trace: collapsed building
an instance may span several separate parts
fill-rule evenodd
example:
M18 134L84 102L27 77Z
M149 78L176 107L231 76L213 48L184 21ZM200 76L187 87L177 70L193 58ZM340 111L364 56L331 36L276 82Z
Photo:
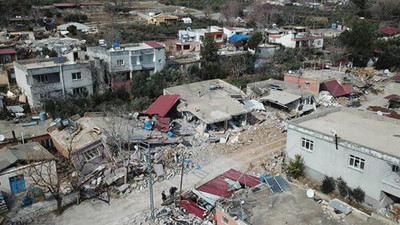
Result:
M216 128L216 124L222 124L226 131L228 128L228 122L232 127L232 122L230 121L237 119L242 116L246 117L250 110L244 106L240 101L245 97L245 93L238 88L226 82L219 79L212 80L209 80L172 87L164 89L164 95L171 94L180 94L180 103L178 106L178 111L182 112L184 117L189 121L196 117L200 121L203 131L206 131L207 127Z
M295 84L287 82L271 79L268 80L251 83L247 85L246 94L251 97L257 98L261 102L266 103L279 108L282 108L287 111L292 112L297 115L300 115L316 109L316 102L313 93L306 91L302 90Z

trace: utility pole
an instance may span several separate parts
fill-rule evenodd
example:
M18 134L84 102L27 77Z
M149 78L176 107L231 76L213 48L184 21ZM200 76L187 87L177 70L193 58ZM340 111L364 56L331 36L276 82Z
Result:
M155 219L154 212L154 206L153 191L153 187L152 168L152 158L151 154L150 145L149 143L140 142L137 146L139 148L147 150L147 158L148 166L149 184L149 192L150 204L150 216L153 221Z
M153 187L152 170L152 158L150 148L150 144L147 143L148 157L148 162L149 182L150 201L150 213L151 219L155 220L154 215L154 206L153 191Z
M184 168L184 164L185 158L183 154L182 157L182 162L181 175L180 186L180 190L179 199L182 200L182 186L183 182Z

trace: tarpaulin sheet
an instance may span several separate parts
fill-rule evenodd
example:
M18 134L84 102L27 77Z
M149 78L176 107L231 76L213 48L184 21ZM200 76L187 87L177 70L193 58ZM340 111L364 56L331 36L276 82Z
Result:
M206 212L207 211L199 207L196 203L189 199L184 197L182 197L182 200L178 202L179 205L185 209L190 213L195 215L201 219L203 219L205 216Z
M235 42L247 40L251 38L251 36L249 35L244 35L236 34L232 36L229 39L230 42Z

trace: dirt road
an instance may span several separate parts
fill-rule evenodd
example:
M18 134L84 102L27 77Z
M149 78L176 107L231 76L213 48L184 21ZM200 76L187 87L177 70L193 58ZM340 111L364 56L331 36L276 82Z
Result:
M134 191L125 197L117 199L112 199L110 205L98 200L92 200L86 201L79 205L74 205L70 207L60 216L56 216L52 214L42 218L38 218L35 224L57 224L61 225L80 224L93 224L97 225L108 224L132 224L132 220L137 214L149 209L149 191L146 189L141 191ZM273 142L262 145L256 147L252 146L245 146L227 156L223 156L213 159L210 158L210 162L206 165L200 165L202 169L196 170L195 169L184 175L183 190L189 190L197 186L232 168L242 171L246 170L251 162L259 160L271 153L281 150L285 146L286 140L284 137ZM175 176L173 179L155 183L154 188L154 199L156 208L161 205L161 193L163 190L167 191L171 186L179 187L180 181L180 176Z

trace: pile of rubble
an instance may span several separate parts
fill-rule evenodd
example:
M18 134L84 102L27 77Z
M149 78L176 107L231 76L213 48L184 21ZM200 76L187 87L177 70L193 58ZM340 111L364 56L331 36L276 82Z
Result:
M276 152L269 155L265 158L251 164L250 168L252 172L254 172L257 174L266 174L274 176L277 175L282 174L282 166L284 163L284 155L283 151L279 152Z
M378 209L378 213L385 217L389 219L397 222L400 223L400 204L396 203L388 205L386 208L381 208L379 211Z

